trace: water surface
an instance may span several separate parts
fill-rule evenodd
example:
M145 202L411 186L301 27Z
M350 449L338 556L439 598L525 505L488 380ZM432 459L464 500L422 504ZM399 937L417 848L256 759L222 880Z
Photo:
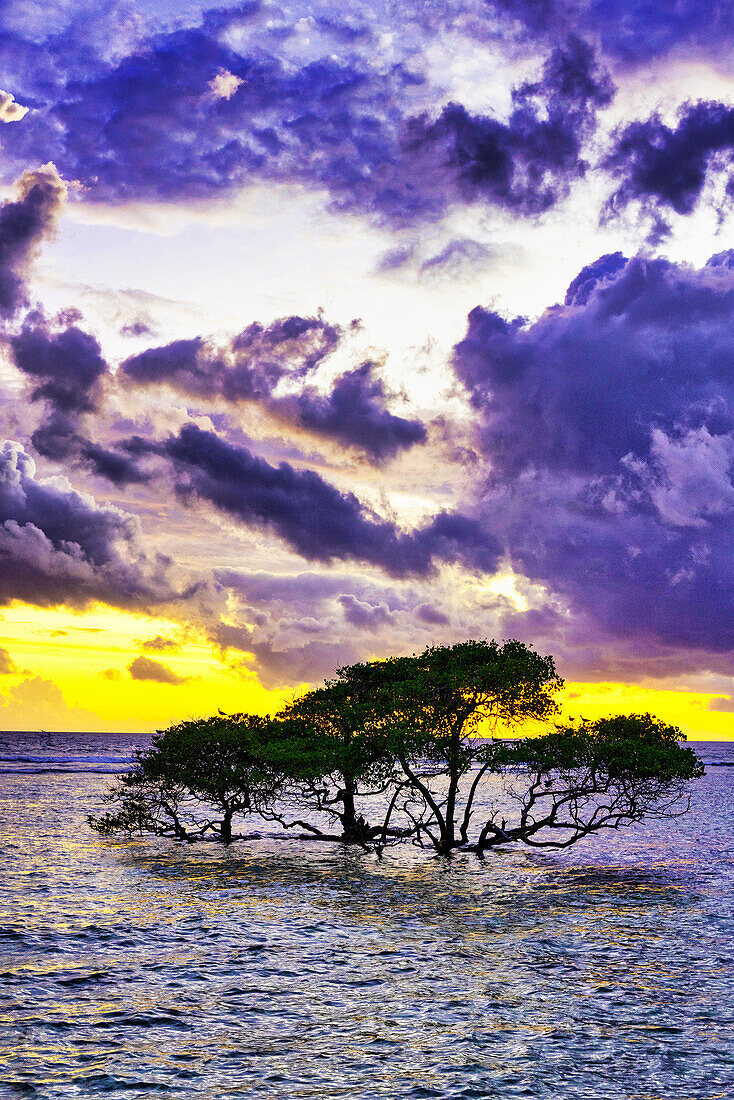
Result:
M0 740L0 807L3 871L0 887L0 1095L10 1097L190 1097L289 1100L300 1098L536 1097L557 1100L699 1100L734 1096L734 767L734 746L705 743L696 747L704 760L718 762L695 787L693 809L686 818L589 838L562 854L503 849L483 864L467 854L446 862L408 848L389 851L383 859L316 843L268 839L224 849L152 840L109 841L88 830L84 818L140 739L105 735L15 735Z

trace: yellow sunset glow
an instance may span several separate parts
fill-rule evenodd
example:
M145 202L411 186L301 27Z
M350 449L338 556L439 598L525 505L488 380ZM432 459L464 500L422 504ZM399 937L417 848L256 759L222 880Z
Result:
M17 604L4 609L0 618L0 647L7 651L15 668L0 678L0 728L61 730L90 729L147 732L181 719L224 711L273 712L294 695L294 689L272 691L263 687L242 654L224 656L197 633L170 619L124 612L100 606L82 613ZM562 696L562 719L648 711L682 728L692 740L734 740L734 713L707 709L721 694L667 690L633 684L568 682ZM128 666L141 655L169 671L182 682L165 683L132 677ZM513 578L507 577L501 591L507 596L516 596ZM149 646L154 638L160 648Z
M31 729L40 727L49 730L94 729L145 732L181 719L214 713L218 710L266 713L278 708L293 692L265 690L238 655L226 658L196 633L183 630L176 621L99 607L79 613L61 609L45 609L18 604L3 610L0 620L0 646L7 651L16 668L0 678L0 728ZM143 656L168 670L182 682L168 683L133 678L128 669L132 661ZM143 642L158 638L171 642L170 648L146 648Z
M660 719L680 727L690 740L734 740L734 713L708 710L709 704L724 697L720 694L657 689L631 684L608 682L594 683L566 682L562 701L563 718L589 718L594 719L612 714L625 714L650 712Z

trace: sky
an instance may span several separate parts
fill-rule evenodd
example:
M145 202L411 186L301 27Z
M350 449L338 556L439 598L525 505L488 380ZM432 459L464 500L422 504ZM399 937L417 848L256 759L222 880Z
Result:
M734 739L734 9L725 0L453 0L211 4L165 0L6 0L0 17L0 729L147 731L218 710L267 713L345 664L472 638L520 639L556 659L568 717L651 711L699 739Z

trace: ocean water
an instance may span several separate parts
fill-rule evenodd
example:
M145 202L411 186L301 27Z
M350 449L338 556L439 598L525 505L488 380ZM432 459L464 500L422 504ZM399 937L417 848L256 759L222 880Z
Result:
M706 742L695 747L709 764L685 819L596 836L560 854L504 849L482 864L468 854L444 861L411 849L389 851L383 859L318 843L266 839L225 849L150 840L107 840L89 831L84 818L141 738L60 734L0 736L0 1097L184 1097L289 1100L296 1098L552 1098L556 1100L697 1100L734 1097L734 766L734 746Z

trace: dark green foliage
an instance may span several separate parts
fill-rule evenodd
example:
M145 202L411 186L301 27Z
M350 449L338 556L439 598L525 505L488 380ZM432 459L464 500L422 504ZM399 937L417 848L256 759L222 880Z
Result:
M301 697L272 719L240 714L183 722L155 735L151 748L137 753L135 765L106 796L110 810L89 820L100 833L139 832L191 840L212 838L227 843L236 838L235 823L254 817L320 837L382 851L387 844L407 840L445 855L460 847L482 854L496 845L519 842L538 847L565 847L602 828L618 828L649 817L672 818L688 809L688 782L704 773L695 753L679 744L681 731L646 714L585 721L534 737L510 741L487 736L511 732L529 721L546 722L558 711L554 696L562 685L552 659L519 642L469 641L452 646L430 647L418 655L360 663L340 669L333 680ZM493 775L500 781L499 805L486 806L487 779Z
M372 692L361 683L352 683L341 675L323 687L309 692L288 707L281 715L289 735L271 743L268 758L291 779L292 798L309 809L321 812L338 824L340 840L365 846L374 838L376 830L358 810L359 801L385 794L394 779L396 768L389 732L381 721Z
M564 684L557 674L552 657L543 657L521 642L469 641L451 646L428 647L421 655L352 666L339 671L340 682L370 697L377 725L383 730L402 775L387 823L397 814L418 844L426 842L443 853L467 843L476 795L484 775L495 768L495 751L475 735L505 732L525 722L545 720L557 712L554 695ZM461 783L467 777L466 789L462 792Z
M503 746L500 756L500 768L519 778L508 790L516 811L515 824L499 823L500 811L495 811L483 827L477 842L478 850L518 840L536 847L566 847L585 836L604 828L619 828L647 818L671 818L686 812L689 807L688 781L704 775L703 765L692 750L679 744L684 737L679 729L647 714L601 718L557 729L553 733Z
M234 715L181 722L154 735L151 747L137 752L135 765L105 797L113 808L99 817L90 817L91 825L100 832L148 832L190 841L211 836L227 844L234 838L233 823L235 818L265 812L283 789L283 775L267 763L263 748L277 723L270 719L247 715Z

